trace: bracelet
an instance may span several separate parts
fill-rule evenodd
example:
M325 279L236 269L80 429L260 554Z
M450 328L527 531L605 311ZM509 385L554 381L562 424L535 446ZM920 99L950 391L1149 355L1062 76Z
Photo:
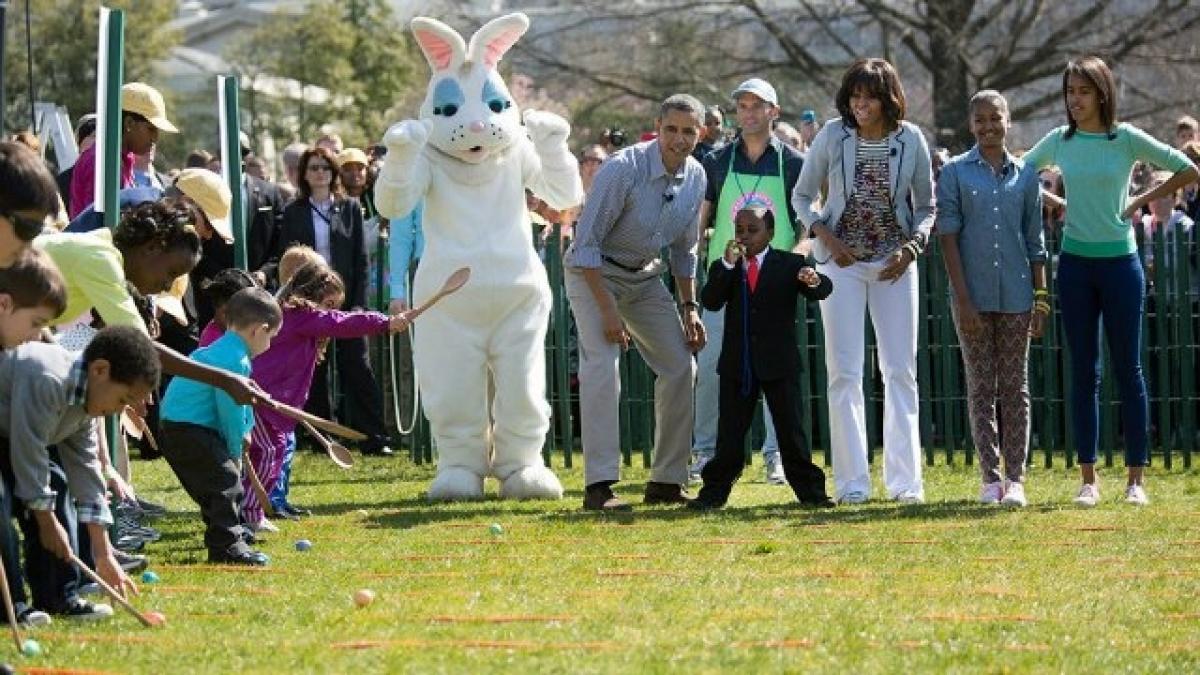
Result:
M1034 303L1034 312L1039 313L1045 315L1049 315L1051 312L1051 308L1048 302L1039 300Z
M1034 288L1034 298L1049 298L1049 291L1044 288Z
M694 301L686 301L678 304L680 311L690 309L698 311L699 307L698 303Z

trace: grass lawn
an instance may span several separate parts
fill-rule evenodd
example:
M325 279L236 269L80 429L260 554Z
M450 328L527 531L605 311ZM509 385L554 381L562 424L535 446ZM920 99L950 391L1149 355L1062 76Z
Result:
M198 514L162 461L134 465L144 496L170 506L162 541L146 547L161 582L143 585L138 607L166 612L168 626L146 630L124 612L102 624L70 625L63 621L31 633L46 649L42 657L22 658L9 643L4 659L22 668L62 668L168 674L190 672L324 673L851 672L1198 672L1200 663L1200 470L1149 471L1151 506L1139 510L1119 502L1120 470L1102 471L1103 506L1085 512L1069 505L1077 485L1074 470L1033 468L1028 481L1031 506L1018 512L974 504L979 482L973 466L927 468L927 505L902 507L881 501L819 513L794 507L787 489L763 484L760 464L750 468L725 512L700 516L672 508L639 508L624 518L581 513L581 471L560 469L569 496L558 503L484 502L430 507L421 498L433 470L400 460L362 459L353 471L338 470L322 456L304 453L297 458L294 502L314 508L315 517L287 524L262 547L274 561L263 571L205 565ZM636 469L617 491L639 501L644 471ZM350 595L362 587L378 593L372 606L356 610ZM293 549L301 537L314 543L307 553Z

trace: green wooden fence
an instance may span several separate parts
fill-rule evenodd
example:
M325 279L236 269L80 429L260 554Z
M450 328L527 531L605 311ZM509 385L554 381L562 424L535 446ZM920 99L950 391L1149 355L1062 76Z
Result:
M1148 238L1138 229L1138 241L1155 261L1167 261L1148 270L1147 310L1143 318L1143 363L1150 399L1150 438L1152 462L1190 467L1197 441L1196 334L1195 248L1189 237L1167 237L1161 229ZM973 464L975 456L967 415L964 374L958 342L951 315L947 280L936 239L919 265L918 381L921 401L919 425L927 462ZM578 395L572 368L574 344L569 307L563 285L560 240L556 233L548 238L545 257L554 300L546 346L548 392L553 418L543 451L547 463L571 467L578 449ZM1057 304L1042 339L1032 343L1030 352L1031 428L1031 460L1048 466L1074 463L1069 407L1064 402L1070 370ZM818 304L810 303L798 314L798 342L804 374L801 383L802 395L809 403L803 425L815 449L829 461L829 417L823 335ZM627 466L639 455L643 464L649 466L654 436L653 375L633 348L621 360L622 389L619 412L621 446ZM882 391L874 339L868 320L864 379L869 447L882 446ZM1118 402L1106 359L1101 396L1101 455L1108 466L1122 453ZM415 462L431 461L435 455L427 424L423 420L404 442ZM762 435L761 414L746 448L759 446ZM1057 245L1051 240L1051 270L1057 257ZM1056 298L1053 273L1049 275L1052 296Z

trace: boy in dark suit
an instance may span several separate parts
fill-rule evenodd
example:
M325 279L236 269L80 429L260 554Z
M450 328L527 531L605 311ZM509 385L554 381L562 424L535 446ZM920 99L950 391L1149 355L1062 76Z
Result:
M726 306L725 336L718 364L720 380L720 400L716 455L702 470L703 486L698 496L688 507L699 510L711 510L723 507L745 464L744 444L761 388L773 413L785 477L800 503L829 508L835 505L825 492L825 473L812 462L809 445L800 425L799 377L800 367L795 330L797 295L802 293L810 302L826 298L832 292L832 283L797 254L768 248L776 226L772 210L750 205L736 213L735 238L728 243L723 257L713 262L700 298L705 308L714 311Z

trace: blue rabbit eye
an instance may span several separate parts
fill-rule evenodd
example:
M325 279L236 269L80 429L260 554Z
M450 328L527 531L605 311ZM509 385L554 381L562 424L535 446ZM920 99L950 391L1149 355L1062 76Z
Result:
M498 83L490 78L484 83L481 100L484 101L490 110L495 113L500 113L505 110L512 107L512 103L503 87L503 83Z
M465 101L461 88L454 80L446 79L439 82L435 89L433 99L434 104L433 114L448 117L453 117Z

